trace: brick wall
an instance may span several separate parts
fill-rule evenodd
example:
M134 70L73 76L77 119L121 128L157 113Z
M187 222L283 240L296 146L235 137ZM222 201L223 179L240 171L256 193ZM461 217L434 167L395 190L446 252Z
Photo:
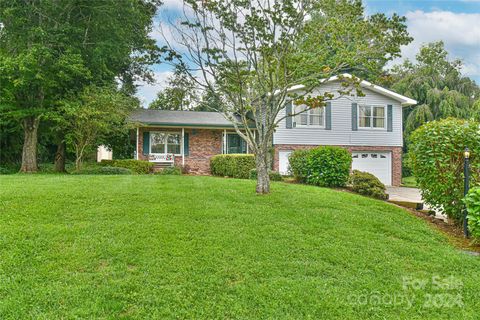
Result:
M207 129L185 129L185 133L189 133L189 155L185 157L185 169L188 173L197 174L210 174L210 158L215 155L222 153L222 138L223 130ZM177 129L165 128L152 128L139 128L138 149L139 159L147 160L143 153L143 132L146 131L181 132L181 128ZM182 156L175 156L175 164L182 167Z
M402 147L380 146L339 146L345 148L351 152L356 151L383 151L392 153L392 185L397 186L401 185L402 173ZM274 162L274 170L277 171L279 170L279 151L292 151L302 149L310 149L316 147L312 145L284 145L275 145Z

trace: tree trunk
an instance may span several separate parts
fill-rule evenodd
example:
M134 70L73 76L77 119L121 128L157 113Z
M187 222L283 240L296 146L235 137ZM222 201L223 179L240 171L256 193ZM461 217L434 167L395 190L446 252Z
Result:
M34 116L23 119L22 125L24 130L24 139L22 155L22 163L20 171L26 173L37 172L38 168L37 163L37 150L38 132L38 128L40 120L38 117L32 117Z
M54 167L54 171L57 172L62 173L66 171L65 169L66 151L65 141L60 141L57 146L57 150L55 154Z
M256 192L259 194L266 194L270 193L270 181L268 171L269 167L268 162L268 152L260 152L256 154L256 161L257 181Z

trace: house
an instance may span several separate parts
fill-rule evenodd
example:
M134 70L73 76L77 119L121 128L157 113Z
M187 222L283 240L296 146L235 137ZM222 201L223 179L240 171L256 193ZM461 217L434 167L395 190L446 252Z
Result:
M295 106L289 102L279 116L280 123L273 136L274 154L273 169L283 174L288 174L288 157L294 150L311 148L322 145L332 145L344 147L352 153L352 169L370 172L376 176L386 185L401 185L401 177L403 136L402 129L402 107L415 105L417 101L365 81L360 83L364 95L337 95L323 108L313 109L294 116L289 115L299 113L305 106ZM213 155L225 153L249 153L248 146L236 133L233 126L221 113L205 112L151 110L138 110L131 116L131 120L137 123L137 158L164 164L176 164L186 167L189 172L201 174L209 174L209 160ZM313 93L336 92L341 89L340 79L333 77L321 84ZM291 91L301 91L303 86L295 86ZM342 77L352 77L345 73Z

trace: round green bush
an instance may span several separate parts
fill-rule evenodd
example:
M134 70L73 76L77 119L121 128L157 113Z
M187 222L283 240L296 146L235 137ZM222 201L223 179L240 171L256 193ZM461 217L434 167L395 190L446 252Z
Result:
M476 187L471 189L467 195L464 200L468 213L467 218L468 224L468 228L472 237L478 241L480 238L480 187Z
M479 181L480 173L480 135L478 122L450 118L442 120L432 121L422 126L411 134L409 148L409 164L415 177L423 198L433 209L442 212L459 224L462 220L462 216L464 185L463 167L464 163L464 150L466 146L471 150L470 163L471 169L470 173L471 183L475 184Z
M346 185L348 181L352 162L351 154L344 148L333 146L322 146L310 150L307 158L305 183L325 187L342 187Z
M368 196L383 200L388 199L388 194L385 193L386 189L384 184L376 177L372 174L365 172L354 170L350 177L350 186L351 190L357 193Z

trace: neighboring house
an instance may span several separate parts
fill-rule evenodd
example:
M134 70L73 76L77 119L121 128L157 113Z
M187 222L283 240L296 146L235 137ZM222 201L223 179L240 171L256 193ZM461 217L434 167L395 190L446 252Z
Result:
M302 110L303 106L293 106L288 102L284 112L279 113L279 119L286 116L280 123L274 135L274 160L273 169L283 174L288 174L288 156L294 150L311 148L321 145L333 145L345 147L352 153L352 169L370 172L375 175L386 185L401 185L401 162L403 141L402 126L402 108L416 104L416 101L365 81L361 81L363 96L336 96L325 108L313 109L295 116L288 116ZM225 153L248 153L248 146L235 132L232 124L219 113L205 112L147 110L137 110L130 119L138 123L137 136L137 158L167 164L173 160L165 154L175 154L173 162L185 166L191 173L209 174L209 160L213 155ZM337 92L341 87L340 80L333 78L320 85L316 92ZM298 86L291 91L301 91L302 87Z

